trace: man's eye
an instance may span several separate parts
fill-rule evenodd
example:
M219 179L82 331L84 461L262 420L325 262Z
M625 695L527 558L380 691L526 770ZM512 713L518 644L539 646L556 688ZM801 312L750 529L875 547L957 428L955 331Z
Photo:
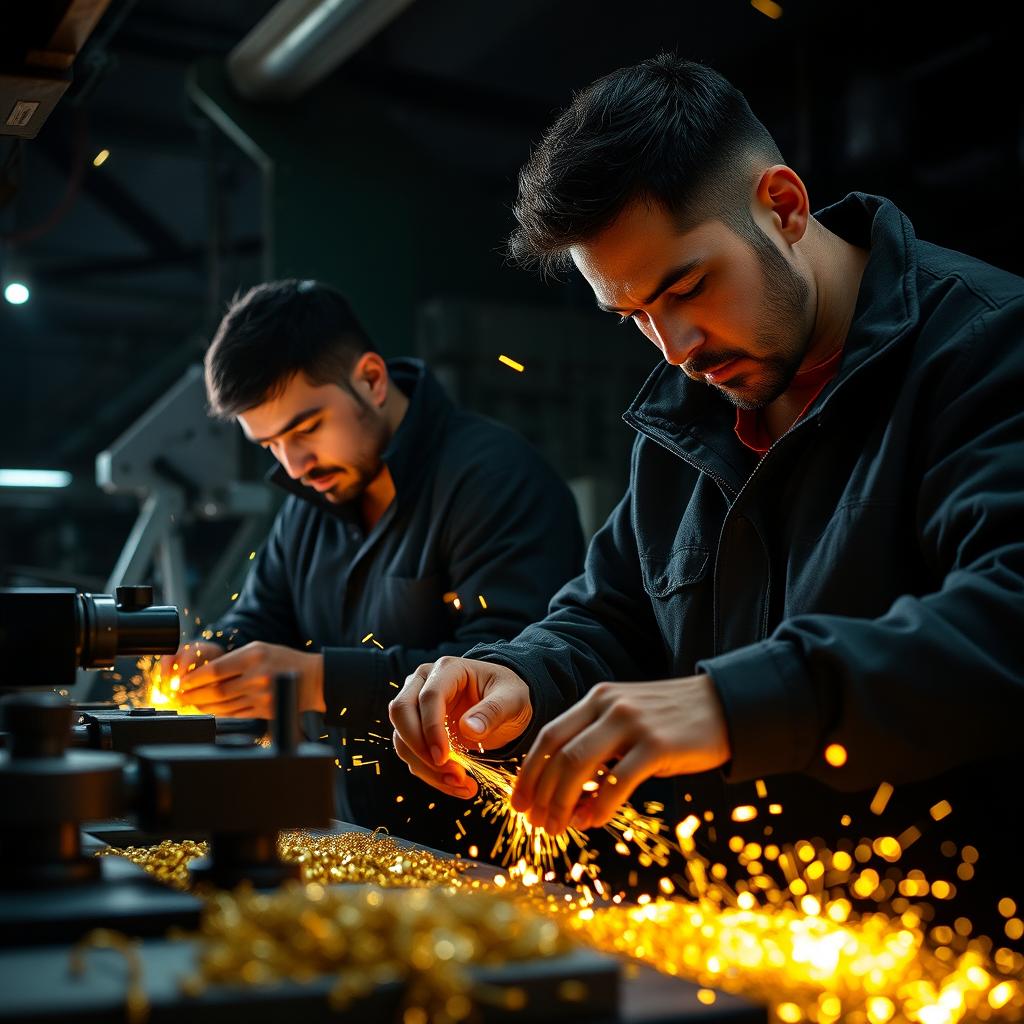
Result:
M306 435L313 433L321 425L319 420L308 427L301 430L297 430L296 433Z
M706 276L700 279L689 291L681 293L671 293L674 298L681 301L687 300L701 293L704 287L706 280Z

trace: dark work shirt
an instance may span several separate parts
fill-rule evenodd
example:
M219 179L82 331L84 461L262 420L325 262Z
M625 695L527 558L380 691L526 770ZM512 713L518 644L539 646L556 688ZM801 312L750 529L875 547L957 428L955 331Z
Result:
M446 849L454 848L455 821L469 806L415 780L393 752L387 706L411 671L444 655L459 656L476 644L511 637L545 613L549 597L581 569L584 542L570 489L527 441L507 427L455 407L428 369L419 360L401 359L388 361L392 381L410 397L408 410L382 457L392 476L397 496L368 534L362 524L359 499L336 505L275 469L272 480L290 491L234 605L212 628L223 631L234 647L257 640L324 654L325 742L336 743L340 767L339 812L368 827L387 826L392 832Z

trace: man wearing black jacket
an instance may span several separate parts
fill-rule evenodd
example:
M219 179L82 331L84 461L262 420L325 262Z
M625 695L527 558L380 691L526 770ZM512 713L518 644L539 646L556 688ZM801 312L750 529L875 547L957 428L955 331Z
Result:
M231 306L206 354L207 389L213 414L238 420L248 439L271 451L280 464L271 478L289 493L234 605L210 630L215 639L199 642L201 664L182 678L182 696L206 712L229 716L271 718L273 675L284 670L299 673L300 710L321 712L338 750L344 784L341 812L368 826L386 825L402 835L448 848L454 843L454 819L465 807L437 806L438 794L411 777L391 751L386 705L416 665L512 635L543 614L549 599L581 566L583 543L573 499L566 485L523 438L504 426L456 408L421 361L380 357L339 292L313 281L279 281L257 286Z
M557 594L546 617L514 639L420 667L390 708L397 751L420 777L449 792L465 783L439 726L446 712L457 716L464 739L526 756L512 802L550 832L601 825L646 777L678 777L680 818L687 807L713 807L720 842L741 829L727 819L737 804L761 808L750 833L781 835L786 822L768 815L767 801L779 801L792 828L835 841L915 826L928 833L905 857L955 889L976 872L985 882L969 903L998 942L1021 938L1022 920L995 916L996 899L1021 894L1019 866L1003 830L1024 809L1019 783L1024 693L1024 281L985 264L917 240L907 217L883 198L856 193L813 216L805 186L736 89L710 69L665 55L599 79L555 122L521 174L514 253L551 271L572 264L589 282L600 307L633 322L665 357L624 417L637 432L628 491L590 546L584 574ZM874 792L883 782L897 787L885 817L872 818L852 791Z

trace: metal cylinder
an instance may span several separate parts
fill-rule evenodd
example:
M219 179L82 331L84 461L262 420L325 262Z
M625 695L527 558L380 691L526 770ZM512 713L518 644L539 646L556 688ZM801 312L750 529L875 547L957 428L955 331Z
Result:
M283 672L275 675L275 716L272 727L274 745L278 754L292 754L297 750L299 738L298 699L298 674L294 672Z
M148 654L172 654L177 651L181 637L180 621L177 609L172 606L138 605L135 593L123 605L109 595L78 594L77 615L79 664L84 668L98 668L112 665L117 655Z

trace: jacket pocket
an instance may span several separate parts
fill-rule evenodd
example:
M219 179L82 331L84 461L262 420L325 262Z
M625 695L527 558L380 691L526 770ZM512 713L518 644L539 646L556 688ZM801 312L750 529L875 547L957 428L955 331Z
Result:
M433 647L450 638L453 631L448 610L443 600L443 580L439 574L420 578L385 576L380 579L378 596L380 603L382 627L390 629L389 639L406 646Z
M654 598L665 598L700 581L706 576L710 560L709 548L697 545L679 545L666 554L651 552L641 555L640 560L644 588L647 594Z

